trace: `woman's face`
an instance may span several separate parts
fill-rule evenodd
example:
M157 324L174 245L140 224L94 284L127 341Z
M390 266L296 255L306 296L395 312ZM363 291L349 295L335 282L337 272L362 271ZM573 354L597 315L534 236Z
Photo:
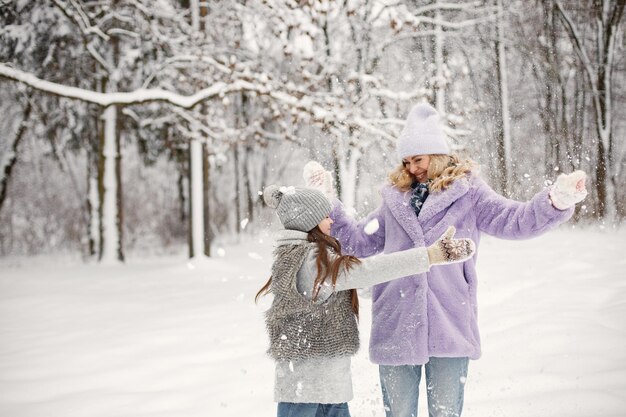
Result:
M430 162L430 155L415 155L403 159L403 163L407 169L419 182L423 183L427 181L428 179L427 173Z
M329 217L327 216L326 218L321 221L318 225L319 229L325 234L330 236L330 231L332 223L333 225L333 220Z

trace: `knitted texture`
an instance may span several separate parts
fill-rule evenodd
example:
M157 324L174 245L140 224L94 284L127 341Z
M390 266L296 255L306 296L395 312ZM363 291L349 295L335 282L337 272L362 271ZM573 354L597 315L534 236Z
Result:
M299 187L279 187L275 185L270 185L264 189L263 194L266 204L275 209L278 216L285 229L307 232L311 230L330 214L331 207L330 203L322 192L313 188Z
M401 159L416 155L449 154L450 150L447 143L445 134L440 124L438 112L431 106L425 103L421 103L414 106L409 113L404 127L397 141L396 145L398 157Z
M274 252L275 261L272 267L272 283L269 291L275 296L272 305L266 313L266 324L270 339L269 355L276 360L294 360L355 355L359 347L359 334L355 316L351 308L351 299L349 291L336 292L328 300L318 304L302 296L296 289L296 276L313 244L308 243L293 245L283 245L276 248Z

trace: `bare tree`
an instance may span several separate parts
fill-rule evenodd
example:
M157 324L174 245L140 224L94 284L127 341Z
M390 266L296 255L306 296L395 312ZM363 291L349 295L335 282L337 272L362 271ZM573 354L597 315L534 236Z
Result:
M615 153L613 130L615 84L613 78L617 38L619 33L626 4L623 0L595 0L585 2L585 6L572 11L565 8L559 0L555 0L556 11L573 43L578 57L584 70L594 109L597 138L597 161L595 173L596 179L596 191L598 198L597 217L602 218L611 218L615 217L618 186L614 167ZM591 24L591 30L583 31L583 27L589 27Z
M0 175L0 210L2 210L7 194L7 189L11 176L12 171L18 159L18 148L25 134L29 121L32 109L31 101L31 96L27 94L21 116L21 120L18 124L14 132L10 132L6 135L9 140L10 145L8 150L6 150L1 161L2 163Z

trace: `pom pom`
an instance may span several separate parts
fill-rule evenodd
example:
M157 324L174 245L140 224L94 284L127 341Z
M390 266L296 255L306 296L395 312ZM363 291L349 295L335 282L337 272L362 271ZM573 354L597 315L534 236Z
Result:
M277 185L268 185L263 191L263 197L265 202L269 207L273 208L277 208L279 204L283 194L282 193Z
M279 190L282 194L283 195L295 195L296 192L295 187L291 186L287 187L283 186L284 187L280 187Z

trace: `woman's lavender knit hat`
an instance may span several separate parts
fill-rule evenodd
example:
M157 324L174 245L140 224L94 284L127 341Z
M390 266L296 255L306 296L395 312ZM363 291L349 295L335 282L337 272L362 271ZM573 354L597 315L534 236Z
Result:
M312 188L298 187L280 187L276 185L269 185L263 191L263 198L267 205L275 209L278 216L285 229L296 230L308 232L318 225L322 220L328 216L331 210L331 204L322 192Z
M449 154L450 150L447 143L445 134L439 120L439 116L437 110L428 104L424 103L419 103L412 108L407 117L406 123L396 143L397 154L400 159L416 155Z

